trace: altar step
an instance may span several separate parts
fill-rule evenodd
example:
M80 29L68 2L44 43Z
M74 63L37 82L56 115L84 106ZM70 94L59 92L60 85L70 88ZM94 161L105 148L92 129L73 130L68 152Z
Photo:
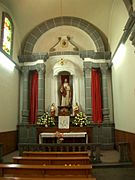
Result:
M132 162L121 162L120 164L119 159L119 154L116 150L113 150L109 151L101 151L101 162L99 163L92 163L93 167L93 168L104 167L125 167L128 166L126 167L130 166L129 167L133 166ZM13 163L13 159L12 158L13 156L17 156L19 155L19 151L15 151L13 152L8 154L2 157L4 163Z

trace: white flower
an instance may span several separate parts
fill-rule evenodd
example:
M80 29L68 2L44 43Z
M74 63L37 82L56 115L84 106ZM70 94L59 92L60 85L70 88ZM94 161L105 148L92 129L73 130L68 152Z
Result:
M45 125L45 127L50 127L55 125L54 119L55 121L55 119L51 117L50 116L48 112L44 112L42 116L41 116L39 120L38 118L37 124L40 125Z
M87 118L85 114L86 113L81 112L77 114L72 122L73 125L82 127L87 125Z

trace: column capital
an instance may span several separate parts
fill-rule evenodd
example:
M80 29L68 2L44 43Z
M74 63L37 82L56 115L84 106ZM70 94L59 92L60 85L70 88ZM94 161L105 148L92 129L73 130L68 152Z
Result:
M92 68L92 62L84 62L83 64L83 68L84 74L86 72L90 72Z
M25 72L25 74L29 72L29 66L22 66L21 68L21 72L24 74Z
M46 68L45 64L41 63L43 64L37 64L36 66L36 70L40 73L44 73Z
M100 67L102 74L105 74L109 68L108 64L104 63L105 64L100 64Z
M33 70L37 70L39 72L43 72L44 74L45 70L45 64L43 63L38 63L40 64L26 66L22 66L21 69L22 72L25 73Z

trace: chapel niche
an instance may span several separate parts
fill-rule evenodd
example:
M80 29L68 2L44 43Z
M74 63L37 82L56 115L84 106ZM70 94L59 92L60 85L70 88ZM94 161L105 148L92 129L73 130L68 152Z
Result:
M58 76L58 95L59 99L58 108L58 115L69 116L72 114L73 98L73 78L71 74L69 74L71 73L67 71L63 71L59 73ZM62 105L62 96L60 90L65 80L66 79L70 87L71 99L69 104L68 105L66 104L67 105Z

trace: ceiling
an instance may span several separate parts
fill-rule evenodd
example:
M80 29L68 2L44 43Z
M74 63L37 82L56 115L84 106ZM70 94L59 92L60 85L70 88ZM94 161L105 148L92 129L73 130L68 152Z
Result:
M109 32L109 20L113 6L113 2L116 0L0 0L4 5L10 9L11 15L13 15L19 34L20 40L23 41L30 31L38 25L43 22L54 17L63 16L69 16L78 17L86 20L93 24L93 25L97 27L108 37Z

